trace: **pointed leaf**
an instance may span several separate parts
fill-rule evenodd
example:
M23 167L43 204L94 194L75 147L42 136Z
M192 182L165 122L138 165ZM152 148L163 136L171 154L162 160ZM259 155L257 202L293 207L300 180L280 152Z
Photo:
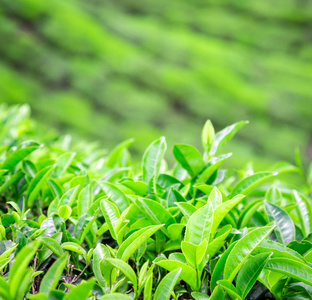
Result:
M265 266L271 255L271 253L261 253L257 255L248 259L239 272L237 278L236 283L238 294L241 295L242 299L245 299L249 292L256 282L262 270Z
M156 140L149 145L145 152L143 156L142 164L143 180L146 184L149 184L152 177L153 177L156 181L159 174L161 166L161 162L164 156L164 154L166 150L166 142L164 137L159 138L161 139Z
M194 147L190 145L180 144L176 144L173 148L173 154L176 159L181 166L188 172L191 177L194 177L199 174L201 170L205 167L205 163L202 156L198 150Z
M237 184L234 188L231 194L230 198L231 198L239 194L242 194L247 195L249 192L251 190L256 186L263 182L264 181L272 177L277 175L279 173L266 171L267 172L262 172L256 173L247 177L243 179L239 182Z
M210 239L211 228L213 220L213 210L212 205L209 201L207 204L197 210L190 218L186 226L185 239L186 242L189 242L194 244L195 245L199 245L205 239Z
M169 300L174 287L176 284L179 278L182 268L179 268L167 274L158 285L154 295L154 300Z
M50 291L56 289L57 285L58 285L59 281L67 262L68 258L68 253L64 253L60 258L58 258L48 270L47 272L44 276L41 282L39 292L43 293L47 295Z
M295 229L294 224L291 218L287 213L287 212L275 205L267 202L265 202L265 208L269 221L270 222L274 222L276 225L275 229L274 227L274 232L279 242L284 243L282 244L286 245L295 239Z

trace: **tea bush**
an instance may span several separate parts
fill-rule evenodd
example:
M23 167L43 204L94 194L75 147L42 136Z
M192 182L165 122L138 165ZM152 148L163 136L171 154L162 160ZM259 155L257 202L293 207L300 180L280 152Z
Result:
M211 122L207 120L202 131L202 150L186 144L175 144L172 152L177 164L170 168L163 159L167 147L165 138L161 137L149 145L144 154L140 172L133 167L128 149L134 140L128 140L118 145L108 154L88 143L72 144L68 136L52 138L42 133L39 137L27 106L2 107L0 113L1 165L0 176L1 208L0 243L0 298L8 300L35 299L152 299L156 300L175 299L312 299L312 237L311 176L303 171L299 157L297 166L283 163L264 171L222 169L222 163L231 158L231 153L222 154L223 146L248 122L242 121L231 125L216 133ZM295 187L282 179L284 173L293 173L299 182Z

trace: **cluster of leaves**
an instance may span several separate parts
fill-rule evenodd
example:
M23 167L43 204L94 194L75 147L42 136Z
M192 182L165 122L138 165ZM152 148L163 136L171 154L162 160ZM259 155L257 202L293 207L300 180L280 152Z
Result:
M167 144L164 137L155 141L146 149L142 162L142 171L138 174L133 170L128 149L133 140L124 141L104 157L101 152L86 146L73 153L67 139L47 140L43 144L29 139L27 132L29 121L24 112L24 107L15 107L0 115L1 154L0 189L1 194L0 255L0 298L5 300L40 299L147 299L161 300L170 299L264 299L312 299L312 212L309 180L300 166L280 164L272 170L254 173L251 168L245 171L224 170L221 166L232 154L220 154L222 148L247 121L238 122L216 133L210 121L207 121L202 131L203 155L192 145L177 144L172 148L177 164L170 170L163 159ZM283 172L292 172L299 175L303 187L293 189L289 184L275 180Z

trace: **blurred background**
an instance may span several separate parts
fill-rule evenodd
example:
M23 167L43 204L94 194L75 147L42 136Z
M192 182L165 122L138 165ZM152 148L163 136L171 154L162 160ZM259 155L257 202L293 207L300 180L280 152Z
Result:
M211 119L217 131L239 120L249 120L250 124L242 129L226 150L233 151L234 155L228 162L234 166L241 166L253 159L256 168L260 170L278 160L294 161L294 148L299 147L306 163L311 157L312 121L312 1L304 0L247 1L213 0L157 0L120 0L116 1L94 0L0 0L0 101L12 104L29 102L34 117L43 128L55 128L60 131L88 141L96 141L109 150L123 140L132 137L136 140L131 149L136 157L140 157L149 143L162 135L166 135L170 150L173 143L186 143L200 146L200 131L206 119Z

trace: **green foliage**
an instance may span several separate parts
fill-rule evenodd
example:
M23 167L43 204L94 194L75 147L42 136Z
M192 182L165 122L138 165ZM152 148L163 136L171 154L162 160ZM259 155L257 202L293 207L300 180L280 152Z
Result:
M281 300L295 298L310 299L312 287L312 247L311 186L308 177L300 167L283 169L281 173L292 172L300 184L295 188L278 172L264 171L255 173L252 169L236 171L222 168L223 159L218 159L222 147L245 122L239 122L215 134L211 122L206 123L202 132L203 150L189 145L177 144L172 148L176 163L172 168L164 160L166 145L165 138L158 139L148 147L143 157L141 172L130 163L129 141L120 144L109 154L103 154L101 150L87 145L70 145L62 136L56 139L40 138L28 131L29 119L23 115L23 107L13 107L4 112L0 125L0 134L3 138L0 154L0 186L1 190L0 209L0 299L7 300L38 299L151 299L262 299L266 297Z

